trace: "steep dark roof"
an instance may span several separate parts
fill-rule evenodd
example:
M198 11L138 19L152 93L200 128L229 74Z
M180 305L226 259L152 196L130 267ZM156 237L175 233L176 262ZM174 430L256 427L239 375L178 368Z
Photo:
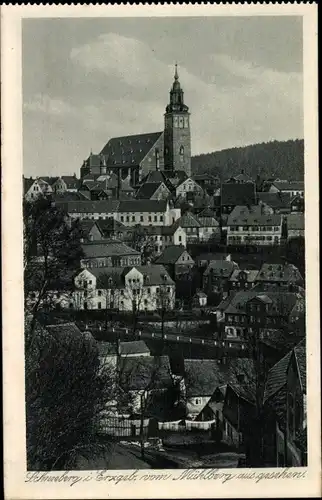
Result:
M98 283L97 287L103 289L106 285L105 279L111 278L116 286L124 286L124 277L134 268L143 274L145 286L170 285L174 285L174 282L169 275L163 265L152 264L154 265L140 266L130 266L125 268L112 266L108 267L94 268L86 268L87 271L97 278ZM84 271L86 269L81 269L78 274Z
M97 241L99 242L93 242L82 244L82 248L84 253L84 259L88 258L105 257L112 256L135 255L140 255L140 252L128 246L124 243L116 240L110 240L106 242Z
M204 260L208 262L217 260L226 261L230 254L222 253L202 253L195 258L196 262L199 262Z
M23 183L24 193L27 193L31 186L34 184L35 180L36 179L31 178L27 178L23 177Z
M221 260L212 260L214 261L210 261L208 266L204 273L204 277L210 274L217 277L222 277L229 278L231 275L234 269L238 268L238 266L235 262L231 261Z
M264 394L264 403L272 397L286 385L287 377L287 373L289 366L291 358L294 355L296 359L299 370L299 374L304 392L306 392L306 359L305 338L301 342L290 351L270 369L267 377Z
M79 220L78 223L80 230L82 236L86 238L89 234L93 227L93 226L97 226L100 232L103 234L96 221L92 220L88 220L82 219L84 220Z
M122 213L123 212L133 213L138 212L142 213L145 212L165 212L169 203L165 200L126 200L119 202L119 207L118 211Z
M148 182L148 183L143 184L138 190L136 194L136 198L139 199L151 199L151 198L163 182L156 183L152 182Z
M223 183L221 189L221 205L230 205L234 206L239 205L253 205L256 203L255 184L253 183Z
M151 133L127 136L112 138L108 142L103 148L100 154L105 156L107 166L112 166L116 165L123 166L130 166L139 165L152 148L156 142L164 132L154 132L156 133Z
M112 217L109 217L105 219L99 219L95 221L97 225L103 234L107 231L112 231L125 229L126 226Z
M156 263L161 264L175 264L181 256L182 254L186 252L186 250L184 246L180 245L168 245L163 251L161 255L157 258Z

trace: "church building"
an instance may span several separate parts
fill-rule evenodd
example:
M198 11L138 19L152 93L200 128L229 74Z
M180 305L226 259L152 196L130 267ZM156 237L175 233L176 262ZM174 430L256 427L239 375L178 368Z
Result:
M183 171L187 176L191 176L191 150L190 117L189 108L184 102L184 93L179 81L177 65L175 65L174 81L170 93L170 98L164 116L164 131L120 137L110 139L99 154L91 154L84 162L80 170L81 179L90 174L94 176L103 176L113 172L117 174L120 180L128 178L132 186L138 185L143 178L151 171L162 170L169 178L176 171Z

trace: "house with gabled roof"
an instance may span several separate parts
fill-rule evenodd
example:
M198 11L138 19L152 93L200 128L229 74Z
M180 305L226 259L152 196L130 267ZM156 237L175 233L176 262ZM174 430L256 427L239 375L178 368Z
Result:
M189 201L193 200L195 196L200 195L198 196L203 195L204 192L202 187L191 177L188 177L176 186L175 195L177 199L185 199Z
M187 237L187 242L190 243L197 242L199 239L199 229L201 225L197 217L192 214L192 213L188 211L183 215L175 221L175 225L184 229L186 233Z
M282 230L283 220L281 214L266 214L242 213L233 217L231 213L227 220L227 244L233 246L260 246L258 245L267 246L278 245L281 243L282 235Z
M104 239L104 235L97 222L93 220L87 220L83 219L85 220L80 220L78 226L80 231L81 239L81 243L89 242L94 241L99 241L103 239Z
M264 406L265 410L270 416L271 425L267 432L274 437L274 445L268 450L270 453L268 459L272 466L282 467L297 466L307 466L307 403L306 396L307 392L306 385L306 353L305 338L300 342L272 367L268 374L265 387L264 398Z
M229 290L232 291L248 290L254 287L256 283L256 278L258 274L259 270L235 269L229 279Z
M79 271L74 278L74 290L71 299L62 301L62 307L66 308L87 309L108 309L122 311L133 311L133 307L141 311L154 311L158 309L160 298L167 301L167 307L169 310L174 308L175 300L175 284L168 273L164 266L155 264L143 266L139 265L135 266L121 267L112 266L108 267L86 268Z
M293 198L297 195L305 196L304 195L304 181L274 181L269 188L269 192L273 193L275 192L286 193L290 195L292 199Z
M298 268L294 265L290 263L278 264L268 263L264 263L261 267L256 277L256 283L260 283L266 285L267 289L272 289L272 287L285 287L291 285L303 285L303 278Z
M209 264L205 271L203 275L203 290L208 294L213 293L220 294L224 297L226 296L229 290L229 280L234 270L238 269L238 264L233 261L219 260L214 260L209 262Z
M264 192L258 192L257 195L258 201L261 202L267 206L271 207L276 214L280 213L281 214L286 214L290 212L291 201L291 197L289 193L275 192L268 192L262 191Z
M146 182L139 187L137 191L135 196L137 199L160 200L167 200L171 198L172 194L171 192L164 182L157 183L151 182L152 183Z
M184 272L188 272L194 265L194 261L183 245L172 245L166 247L163 251L161 255L156 259L155 263L160 264L165 266L171 276L174 277L178 274L181 274L184 270Z

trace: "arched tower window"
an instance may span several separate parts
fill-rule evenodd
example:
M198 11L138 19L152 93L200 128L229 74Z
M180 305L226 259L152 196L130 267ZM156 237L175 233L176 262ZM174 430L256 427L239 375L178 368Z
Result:
M184 147L182 146L180 146L179 152L180 160L183 161L184 157Z

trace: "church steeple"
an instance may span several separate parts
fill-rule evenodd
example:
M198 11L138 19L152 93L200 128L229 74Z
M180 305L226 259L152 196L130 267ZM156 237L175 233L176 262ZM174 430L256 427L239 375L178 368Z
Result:
M184 93L180 84L177 64L175 64L174 80L170 92L170 102L166 107L165 120L164 143L164 166L165 170L184 170L189 177L191 174L191 150L190 127L190 116L189 109L184 102Z
M184 103L184 94L179 81L178 66L176 62L175 67L174 81L170 93L170 102L166 108L166 113L170 113L174 111L184 112L188 112L189 108Z

